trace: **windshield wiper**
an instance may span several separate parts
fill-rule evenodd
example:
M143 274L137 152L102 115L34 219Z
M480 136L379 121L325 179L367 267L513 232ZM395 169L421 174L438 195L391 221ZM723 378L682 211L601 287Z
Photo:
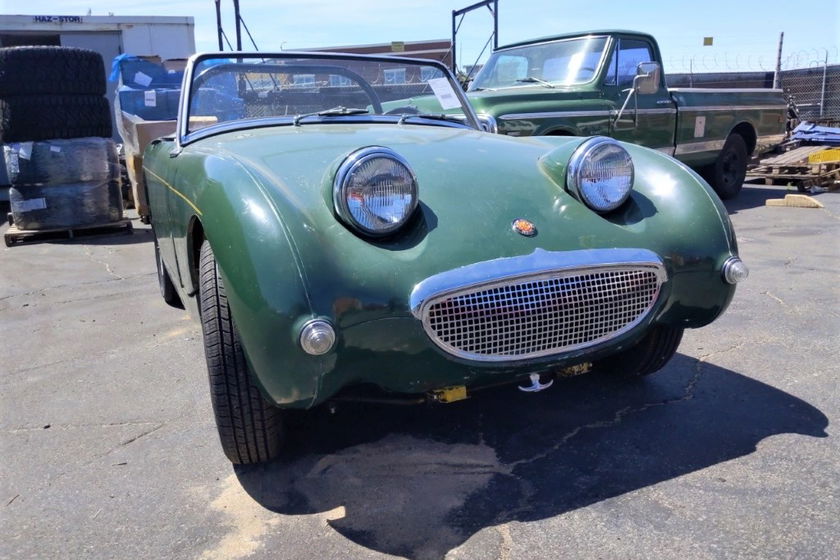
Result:
M416 114L402 114L397 124L403 124L406 120L414 118L452 122L456 122L462 124L466 124L466 118L464 115L446 114L437 114L420 113Z
M538 83L546 87L551 88L555 88L555 86L549 82L532 76L528 76L521 79L514 80L517 82L526 83Z
M365 114L370 113L367 109L338 106L333 108L316 112L296 115L293 120L293 126L299 126L302 119L315 116L341 116Z

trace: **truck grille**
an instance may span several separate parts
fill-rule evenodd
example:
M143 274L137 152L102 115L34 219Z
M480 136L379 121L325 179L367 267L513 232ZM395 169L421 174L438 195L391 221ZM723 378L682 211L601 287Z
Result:
M647 266L613 266L572 270L504 280L445 294L426 300L422 314L424 328L435 343L447 352L460 357L483 361L518 360L555 354L598 344L625 332L640 322L653 306L664 278L658 269Z

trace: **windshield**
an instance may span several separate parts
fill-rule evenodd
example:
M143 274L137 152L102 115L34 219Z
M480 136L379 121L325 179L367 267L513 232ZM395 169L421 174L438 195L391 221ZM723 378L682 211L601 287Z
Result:
M589 36L507 49L494 53L489 59L470 86L471 91L530 85L540 85L546 87L558 85L564 86L585 83L593 79L602 60L607 43L607 37L598 37Z
M190 76L188 116L182 130L184 134L213 124L262 118L284 118L294 124L346 118L377 119L376 115L389 115L393 118L377 117L381 121L423 122L422 116L436 117L440 124L442 114L473 125L471 111L463 106L463 96L455 92L458 86L445 67L436 62L339 55L290 53L277 55L262 55L258 58L200 56L195 61Z

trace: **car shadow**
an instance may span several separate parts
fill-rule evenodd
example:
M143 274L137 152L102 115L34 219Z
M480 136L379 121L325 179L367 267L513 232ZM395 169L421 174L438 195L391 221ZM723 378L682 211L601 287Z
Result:
M370 549L413 559L441 558L481 529L508 522L544 519L752 453L761 439L785 432L824 438L828 420L819 410L792 395L739 374L678 354L665 370L641 382L617 380L594 374L560 380L548 391L529 395L510 388L491 389L472 399L448 405L405 407L343 405L331 416L327 410L316 411L292 431L287 456L270 464L236 467L236 474L245 491L266 509L286 515L329 512L330 526L347 538Z
M14 243L12 247L42 244L52 244L104 246L110 246L131 245L145 243L151 243L153 239L150 228L141 224L135 218L132 222L132 229L130 230L123 226L115 227L93 227L75 230L72 238L68 236L66 231L53 231L47 230L39 232L21 241ZM9 229L7 224L0 226L0 234L5 234Z

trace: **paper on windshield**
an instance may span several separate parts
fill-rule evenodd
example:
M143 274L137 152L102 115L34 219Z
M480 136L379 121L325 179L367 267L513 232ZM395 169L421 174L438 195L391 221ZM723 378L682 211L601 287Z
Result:
M455 93L448 79L443 78L428 79L428 83L441 106L443 110L453 109L462 107L459 99Z

